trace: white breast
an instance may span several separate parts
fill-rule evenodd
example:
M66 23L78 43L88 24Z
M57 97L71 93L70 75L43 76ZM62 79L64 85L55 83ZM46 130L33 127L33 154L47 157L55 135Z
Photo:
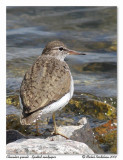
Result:
M42 116L46 114L56 112L54 111L61 110L67 103L68 105L69 100L71 99L73 95L74 89L73 79L71 75L71 83L70 92L69 92L62 97L62 98L55 102L51 104L46 107L41 111L40 115L42 115Z

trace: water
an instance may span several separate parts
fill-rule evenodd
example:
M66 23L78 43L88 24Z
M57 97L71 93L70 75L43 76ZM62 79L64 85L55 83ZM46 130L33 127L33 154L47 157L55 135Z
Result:
M90 95L94 97L103 101L108 101L108 103L116 107L117 93L117 50L116 46L117 40L117 22L116 7L8 7L7 10L7 96L14 95L19 95L19 90L21 82L25 73L32 64L41 53L45 45L50 41L58 39L62 41L71 49L86 53L86 56L68 56L65 61L69 64L73 77L75 85L75 89L74 96L82 99L84 94L86 96L86 100L90 99ZM12 106L11 108L7 106L7 115L20 113L20 108L16 108ZM91 125L96 127L95 119L94 121L90 118ZM66 113L66 119L70 115ZM96 123L102 123L98 119ZM77 116L76 115L72 115L73 119Z

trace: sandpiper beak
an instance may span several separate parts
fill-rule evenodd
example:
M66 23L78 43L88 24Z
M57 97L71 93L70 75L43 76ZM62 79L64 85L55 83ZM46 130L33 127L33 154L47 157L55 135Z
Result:
M78 52L73 50L69 50L68 53L68 54L75 55L87 55L84 53Z

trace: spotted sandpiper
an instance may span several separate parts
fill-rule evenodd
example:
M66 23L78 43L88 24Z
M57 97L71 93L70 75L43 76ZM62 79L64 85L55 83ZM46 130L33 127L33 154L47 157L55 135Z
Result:
M55 120L55 111L60 110L67 104L72 97L73 96L74 88L73 80L69 67L65 61L64 62L64 58L69 54L81 55L85 55L83 54L69 49L60 41L52 41L47 44L42 53L37 59L30 69L27 71L22 82L20 89L20 102L22 110L22 114L20 120L22 125L30 125L37 120L44 117L49 117L51 114L53 119L54 125L54 134L59 134L61 135L58 131Z

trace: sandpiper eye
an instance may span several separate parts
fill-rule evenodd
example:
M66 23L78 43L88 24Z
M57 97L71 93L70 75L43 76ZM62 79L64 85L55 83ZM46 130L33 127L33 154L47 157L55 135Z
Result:
M59 50L62 51L63 49L63 47L60 47Z

